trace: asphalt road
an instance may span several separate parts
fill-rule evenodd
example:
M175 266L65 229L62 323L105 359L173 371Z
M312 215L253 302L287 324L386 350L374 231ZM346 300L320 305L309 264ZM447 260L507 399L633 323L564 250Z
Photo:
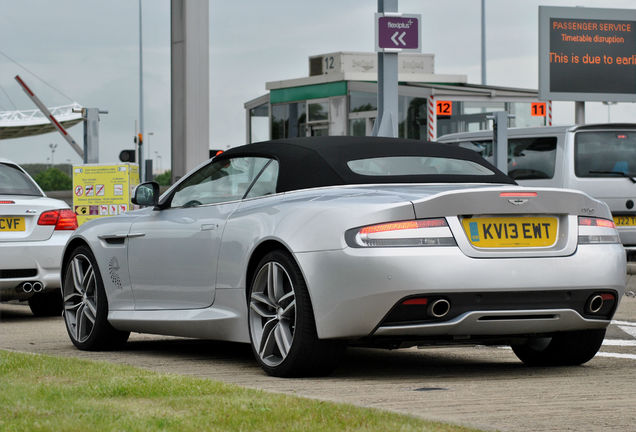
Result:
M34 318L25 306L2 304L0 308L0 349L99 360L133 365L161 372L197 376L259 389L389 410L441 421L499 431L636 431L636 297L625 297L609 330L601 352L584 366L564 368L530 368L523 366L509 349L485 347L413 349L394 351L366 349L351 349L336 372L331 377L316 379L279 379L266 376L256 364L248 345L134 334L123 351L116 352L83 352L75 349L67 337L62 318ZM634 290L635 279L629 281L629 289Z

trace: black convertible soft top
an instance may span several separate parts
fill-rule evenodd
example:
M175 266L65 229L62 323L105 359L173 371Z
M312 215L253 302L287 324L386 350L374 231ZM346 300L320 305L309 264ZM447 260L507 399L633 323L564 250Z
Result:
M215 157L216 161L240 156L244 157L251 156L274 158L279 162L279 172L277 192L281 192L316 187L353 184L438 183L483 183L516 184L514 180L504 174L473 151L450 145L415 140L379 137L324 136L275 140L249 144L233 148ZM491 170L494 175L444 175L438 174L387 176L377 176L361 175L352 171L347 164L348 161L389 156L424 156L466 160L474 162Z

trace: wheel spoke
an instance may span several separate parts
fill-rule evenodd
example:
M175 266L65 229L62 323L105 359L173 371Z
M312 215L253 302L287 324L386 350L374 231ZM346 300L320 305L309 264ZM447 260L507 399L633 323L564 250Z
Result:
M295 308L296 304L294 299L283 311L281 315L283 317L289 319L293 318L295 314Z
M87 301L85 303L86 308L85 306L83 309L83 319L87 319L92 324L96 323L95 322L95 315L91 309L91 304Z
M275 287L277 282L277 273L275 269L275 263L271 262L267 264L267 291L269 300L273 305L277 304L277 299Z
M283 286L286 276L284 272L281 267L277 264L273 262L274 279L273 277L274 288L274 292L276 300L276 305L280 305L282 298L285 294Z
M83 287L82 283L83 277L83 271L81 265L80 258L76 256L72 261L72 272L73 284L75 289L79 294L83 294Z
M273 354L274 348L276 345L274 331L277 325L277 321L273 319L267 322L263 329L261 344L260 345L259 354L262 359L266 359L268 357ZM265 327L271 323L271 325L268 331L265 331Z
M89 298L88 297L85 301L85 303L92 316L95 317L97 313L97 309L93 299ZM94 319L91 321L94 322Z
M92 287L92 284L91 284L94 280L94 271L92 267L93 266L89 266L85 274L84 275L82 282L83 292L88 294L88 290Z
M83 319L83 315L85 306L82 302L81 304L77 311L75 316L76 332L76 340L78 341L82 341L82 335L84 331L84 324L85 320Z
M287 323L281 320L276 328L274 333L276 342L282 357L284 359L287 355L291 346L292 341L293 337Z
M81 301L80 303L72 304L65 304L64 307L66 311L72 311L77 309L82 305Z
M261 303L265 305L270 308L275 308L275 304L270 301L269 297L260 292L253 292L251 298L253 303L256 302Z
M79 293L76 292L74 292L64 297L64 302L67 302L71 300L72 298L77 297L79 297L80 301L82 297Z

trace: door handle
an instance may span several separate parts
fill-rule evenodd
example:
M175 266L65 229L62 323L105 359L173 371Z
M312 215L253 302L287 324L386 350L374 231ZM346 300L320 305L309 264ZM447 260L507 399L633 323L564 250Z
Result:
M210 231L217 230L219 225L217 224L202 224L201 227L201 231Z

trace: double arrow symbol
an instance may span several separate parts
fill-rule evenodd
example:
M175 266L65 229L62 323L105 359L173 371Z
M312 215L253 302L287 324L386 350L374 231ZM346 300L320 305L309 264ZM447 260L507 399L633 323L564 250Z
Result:
M392 42L397 46L399 45L398 41L404 46L406 45L405 41L402 39L405 37L406 33L405 31L400 34L399 30L398 32L397 30L391 37Z

